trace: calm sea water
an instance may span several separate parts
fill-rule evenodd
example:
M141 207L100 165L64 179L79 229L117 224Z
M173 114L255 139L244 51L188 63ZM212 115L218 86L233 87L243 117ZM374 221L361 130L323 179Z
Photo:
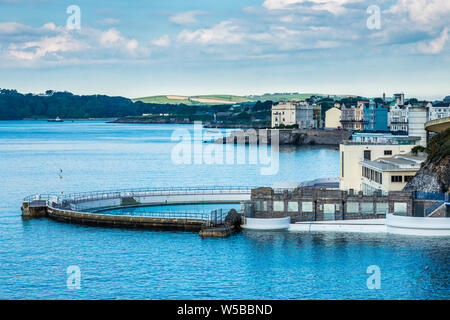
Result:
M20 204L23 197L30 194L52 192L73 192L134 187L220 185L270 185L279 181L301 181L318 178L338 176L338 151L316 147L284 148L279 152L280 170L276 175L266 176L260 174L261 165L175 165L171 159L171 152L176 145L170 138L175 129L193 130L190 125L118 125L99 122L52 123L19 121L0 123L0 299L351 299L450 299L449 281L450 273L449 257L450 239L407 237L403 236L330 233L246 232L225 239L204 239L193 233L160 232L99 228L65 224L43 219L21 220ZM369 275L366 271L369 265L378 265L381 271L381 290L368 290L366 282ZM73 265L79 266L81 273L81 290L68 290L66 268ZM59 168L63 170L62 182L58 176ZM203 208L210 211L211 205Z

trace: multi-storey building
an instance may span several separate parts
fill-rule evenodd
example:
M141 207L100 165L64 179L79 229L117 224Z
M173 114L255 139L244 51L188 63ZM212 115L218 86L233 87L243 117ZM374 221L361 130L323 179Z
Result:
M427 142L427 134L425 128L425 124L428 120L428 112L429 106L416 104L408 106L408 135L415 137L420 137L419 145L426 146Z
M361 161L366 160L371 161L378 158L389 156L409 154L417 142L418 138L412 138L408 141L403 139L394 140L389 143L385 142L367 142L345 141L340 145L340 190L347 190L352 189L356 191L362 191L362 172Z
M388 124L388 108L383 106L382 104L377 103L373 100L361 102L363 109L363 127L364 131L389 131Z
M410 105L400 105L394 102L390 104L390 106L388 114L388 126L391 132L408 132L408 106Z
M408 154L406 155L397 155L389 157L384 157L373 160L362 159L361 162L362 173L361 182L361 188L364 194L371 195L375 192L380 191L384 193L392 191L402 191L404 187L415 175L420 168L422 162L426 160L426 157L422 156L415 156Z
M283 126L281 125L287 126L298 125L298 127L304 129L309 128L313 128L317 127L317 123L314 119L314 106L306 102L300 102L294 101L286 102L282 101L279 104L272 106L272 128Z
M339 107L334 106L325 112L325 128L334 129L342 128L341 127L341 116L342 112Z
M357 131L363 131L363 104L358 103L357 105L347 104L347 105L343 103L341 106L341 125L344 130Z
M450 115L450 102L446 103L444 102L440 102L442 103L438 103L431 105L430 103L428 110L428 121L447 117L449 117Z

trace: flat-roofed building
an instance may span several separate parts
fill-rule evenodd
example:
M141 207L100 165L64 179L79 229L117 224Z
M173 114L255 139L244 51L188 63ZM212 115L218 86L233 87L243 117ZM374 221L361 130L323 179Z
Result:
M389 133L367 132L355 132L351 137L351 141L355 142L364 143L378 143L395 144L418 145L421 137L413 137L406 135L401 135Z
M361 183L362 179L362 174L361 161L366 160L371 161L378 158L399 155L405 155L410 153L416 142L413 139L409 144L401 143L398 141L394 141L394 143L387 143L344 141L340 146L340 190L347 190L352 189L355 191L362 191L362 187Z
M379 191L385 194L391 191L402 191L405 185L412 180L416 173L420 168L421 164L426 160L426 156L414 156L410 154L404 155L397 155L390 157L383 157L373 160L362 159L361 162L362 175L361 180L361 188L364 194L369 195Z

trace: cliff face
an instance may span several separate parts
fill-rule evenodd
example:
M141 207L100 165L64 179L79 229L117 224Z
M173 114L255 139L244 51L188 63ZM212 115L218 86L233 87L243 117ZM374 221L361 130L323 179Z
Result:
M434 163L431 161L427 161L417 173L415 177L404 187L404 191L434 192L447 192L450 185L450 156L446 156L438 163Z
M404 191L435 192L448 192L450 185L450 129L434 136L429 142L425 151L428 155L428 158L416 175L404 188Z

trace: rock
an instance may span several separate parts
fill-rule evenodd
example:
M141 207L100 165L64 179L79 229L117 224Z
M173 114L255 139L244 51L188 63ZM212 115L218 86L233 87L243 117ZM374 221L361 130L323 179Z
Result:
M450 185L450 156L446 156L441 160L437 163L427 160L423 166L419 170L413 179L404 187L403 191L413 191L435 193L442 193L447 192Z

